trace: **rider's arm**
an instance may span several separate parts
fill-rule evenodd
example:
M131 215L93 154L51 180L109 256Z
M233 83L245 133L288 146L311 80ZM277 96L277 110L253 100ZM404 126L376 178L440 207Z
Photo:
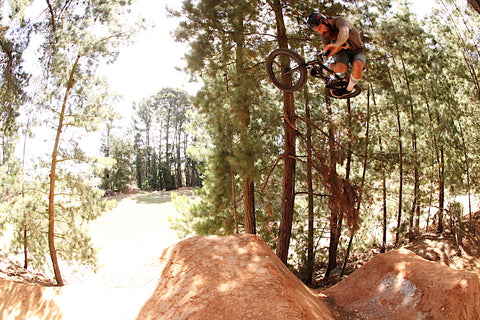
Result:
M342 45L346 44L349 38L351 29L350 30L351 24L346 19L342 18L335 18L334 21L335 26L338 31L337 38L335 43L330 43L326 41L325 42L322 36L322 42L324 51L329 57L334 55L347 47L342 47Z
M326 52L329 57L334 55L346 47L342 47L342 45L346 44L346 43L349 38L349 36L350 30L348 26L343 26L339 28L339 31L336 42L331 44L325 45L323 45L324 51L325 52Z
M340 46L344 44L349 38L349 36L350 30L348 26L342 26L339 30L339 32L335 44Z

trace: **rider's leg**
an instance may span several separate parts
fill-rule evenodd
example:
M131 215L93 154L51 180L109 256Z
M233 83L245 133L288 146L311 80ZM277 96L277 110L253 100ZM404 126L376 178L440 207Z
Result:
M362 76L364 67L364 63L362 61L358 60L354 60L352 66L352 71L350 77L349 83L347 87L347 91L352 91L354 87L360 80Z
M345 73L347 71L348 67L347 65L341 62L338 62L330 64L330 68L336 73Z
M365 54L363 49L359 49L361 50L356 50L352 52L351 57L350 56L352 63L352 70L348 86L347 87L347 91L351 91L360 80L362 76L363 70L365 66L366 60Z
M344 73L346 72L348 68L349 60L348 52L345 50L341 50L341 51L334 55L334 62L329 65L330 69L331 69L336 73Z

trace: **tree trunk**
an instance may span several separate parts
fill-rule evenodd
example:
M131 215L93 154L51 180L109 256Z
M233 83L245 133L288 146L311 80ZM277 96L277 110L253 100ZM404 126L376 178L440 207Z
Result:
M56 169L59 145L61 135L64 124L64 118L69 95L74 83L74 76L80 56L78 56L71 70L64 97L61 111L59 114L59 121L57 127L57 132L52 153L50 175L48 214L49 219L48 238L49 249L56 281L58 286L63 286L64 284L61 274L58 262L57 253L55 246L55 193Z
M337 256L339 240L340 238L343 220L343 214L336 205L330 205L331 216L330 217L330 230L329 253L328 265L325 274L325 279L328 279L331 273L337 267ZM329 122L329 130L328 134L329 138L329 175L332 177L337 175L336 164L337 166L337 154L335 144L335 132L331 117L333 116L331 108L330 100L327 98L326 104L327 106ZM348 173L348 165L347 163L347 175ZM334 181L334 178L329 180ZM334 195L330 195L331 198Z
M145 133L146 135L146 163L145 170L144 174L148 181L148 177L150 177L151 167L151 157L150 138L150 127L151 123L146 123Z
M462 148L464 157L465 167L465 171L467 183L467 188L468 206L469 224L473 231L473 227L474 225L472 219L472 210L471 189L470 164L468 156L468 151L465 139L463 128L461 121L458 122L459 125L460 133L462 141Z
M403 57L400 55L402 66L403 73L406 83L410 106L410 110L412 133L412 148L413 152L414 172L414 185L412 206L410 216L409 223L409 240L413 241L415 237L419 230L419 226L415 226L415 217L416 213L419 209L418 199L419 195L420 180L419 169L418 155L417 146L416 123L416 119L414 109L412 94L410 87L410 83L406 69Z
M382 203L383 211L383 223L382 230L383 228L382 241L382 246L380 252L383 253L386 251L387 237L387 222L388 218L387 205L387 193L386 178L386 174L385 169L382 169L382 195L383 205Z
M443 217L445 202L445 191L444 172L445 168L444 157L444 150L442 145L440 148L440 159L438 171L439 173L439 204L438 219L437 230L436 232L440 234L443 233L444 229L443 221Z
M397 223L397 227L395 237L395 246L397 246L399 242L400 231L402 214L403 200L403 173L404 175L403 168L403 153L402 132L401 123L399 109L397 104L397 125L398 135L399 153L398 157L399 165L399 183L398 206Z
M467 0L467 1L474 9L479 15L480 13L480 0Z
M28 267L28 219L28 215L25 213L24 217L25 221L24 220L23 237L24 256L24 269L27 269Z
M24 269L28 269L28 227L29 215L25 207L24 208L24 212L23 235L24 258ZM22 162L22 166L23 172L25 169L25 160L26 146L27 138L29 130L30 118L30 114L26 125L26 130L24 136L23 149ZM25 198L25 177L22 177L22 198Z
M365 146L364 154L363 169L362 178L360 186L360 191L359 198L357 206L357 212L360 212L361 202L362 202L363 190L365 182L368 160L368 156L370 125L370 90L368 90L367 95L367 120L365 138L366 141ZM344 261L341 272L340 277L343 277L347 264L351 249L355 232L352 230L346 252ZM375 99L374 102L375 104Z
M256 234L255 206L254 199L254 182L248 177L243 180L244 203L245 221L245 232L251 234Z
M387 206L387 190L386 175L386 171L385 166L381 166L382 184L382 209L383 213L382 230L382 245L380 251L382 253L386 252L387 234L387 219L388 215ZM383 143L382 136L378 134L378 139L380 154L383 155ZM380 127L380 123L378 113L376 115L376 120L379 127Z
M170 179L171 173L170 158L169 135L170 131L171 113L171 105L170 107L169 105L167 113L168 111L166 122L165 134L166 136L165 149L165 153L166 173L169 179L166 179L166 185L167 189L172 187L171 186Z
M403 200L403 174L404 176L403 167L403 150L402 135L403 137L402 128L400 114L400 109L398 104L395 100L394 104L395 104L397 123L398 143L399 153L398 157L399 165L399 183L398 206L397 223L397 227L395 237L395 246L397 246L399 241L402 214ZM389 68L387 68L387 71L392 88L395 88L392 76ZM397 94L394 89L394 95L396 96Z
M245 63L244 53L245 49L244 22L245 17L243 13L239 13L236 18L235 27L235 35L233 36L236 46L236 57L235 61L236 75L233 105L239 116L240 128L240 143L245 144L250 143L249 135L250 117L249 102L248 93L249 89L245 83L246 74L244 65ZM241 174L243 189L244 217L245 233L256 234L255 203L254 190L255 192L254 183L250 168L254 167L254 155L249 153L245 155L246 168L241 170Z
M295 186L295 170L296 162L295 157L296 148L295 144L296 136L296 131L294 127L295 123L295 117L293 93L289 92L284 92L284 126L285 142L284 161L283 184L282 206L281 209L282 215L281 219L276 253L283 263L287 264L288 253L291 235L291 231L293 222Z
M177 132L176 147L176 182L177 188L179 188L183 187L182 173L181 166L181 132L182 134L181 126L181 122L178 126Z
M305 96L305 110L307 122L306 142L307 156L307 167L306 169L308 201L308 219L307 250L306 279L307 285L311 285L313 281L313 270L315 263L314 240L314 202L313 193L312 170L312 128L310 110L310 103L307 89L304 90Z
M276 253L282 262L287 263L294 209L295 179L295 170L296 162L295 158L296 148L295 144L296 138L296 130L295 125L296 121L293 92L283 92L284 102L284 158L283 187L282 203L281 208L282 216L281 218ZM277 35L278 43L280 48L288 48L288 40L285 27L282 9L282 4L280 0L267 0L274 11L277 25ZM290 75L287 75L285 81L291 81Z

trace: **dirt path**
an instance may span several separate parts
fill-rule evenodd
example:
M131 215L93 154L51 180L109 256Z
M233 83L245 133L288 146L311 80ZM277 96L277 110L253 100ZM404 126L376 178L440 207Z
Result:
M144 302L148 300L155 288L158 280L157 261L164 249L174 244L179 240L174 231L170 229L168 218L177 214L172 204L170 192L155 192L155 193L131 195L118 201L118 206L92 223L90 227L90 233L94 245L98 248L99 268L98 273L86 272L75 278L71 278L70 284L62 289L62 303L71 314L65 315L69 319L135 319Z

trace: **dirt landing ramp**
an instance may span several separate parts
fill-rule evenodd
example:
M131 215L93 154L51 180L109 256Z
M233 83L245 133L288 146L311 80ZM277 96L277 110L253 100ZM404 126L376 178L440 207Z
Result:
M388 319L405 320L418 319L469 320L480 319L480 289L478 277L473 273L454 270L434 262L427 261L404 248L374 257L361 268L333 287L323 292L328 296L328 300L338 307L339 314L356 315L355 317L336 317L343 319Z
M289 320L302 319L310 320L334 319L325 304L309 289L288 270L260 237L249 235L237 235L224 237L195 237L182 241L166 250L161 259L163 267L157 288L138 314L137 320L158 319L187 319L192 320L219 319L238 320L255 319Z
M42 319L57 320L62 319L62 313L55 300L58 296L60 292L59 288L47 287L43 287L39 285L18 283L13 281L0 279L0 319L25 320Z

